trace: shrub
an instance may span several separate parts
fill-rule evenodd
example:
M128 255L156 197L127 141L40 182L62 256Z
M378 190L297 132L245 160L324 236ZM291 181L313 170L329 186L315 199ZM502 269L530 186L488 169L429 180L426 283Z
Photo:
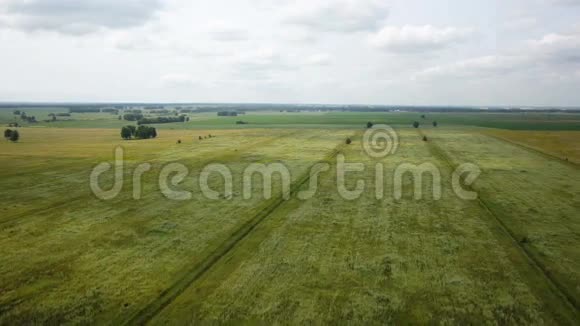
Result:
M435 121L433 121L433 127L437 127L438 125L439 124Z
M17 130L13 130L10 136L10 140L13 142L17 142L19 139L19 132Z
M136 126L132 125L127 125L129 126L125 126L130 130L132 136L135 136L137 128Z
M154 127L150 127L142 125L141 125L136 129L135 133L135 137L141 139L146 139L155 138L157 135L156 130Z
M349 138L346 139L346 144L349 145L352 143L352 140Z
M423 139L423 141L427 142L428 140L426 136L424 136Z
M368 122L367 125L368 130L369 129L373 127L375 125L371 122Z
M415 128L419 128L420 124L420 123L416 121L413 123L413 127Z
M121 132L121 137L126 140L131 139L132 137L132 133L128 126L124 126L126 127L122 127Z

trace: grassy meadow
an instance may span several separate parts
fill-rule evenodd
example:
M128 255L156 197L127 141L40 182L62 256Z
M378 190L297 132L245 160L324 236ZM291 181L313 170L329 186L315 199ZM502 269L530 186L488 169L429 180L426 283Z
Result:
M418 113L401 112L387 113L251 113L237 117L217 117L215 113L189 114L190 122L157 125L159 137L147 140L121 140L119 128L130 123L107 113L74 113L70 118L45 123L49 113L68 112L63 108L24 109L40 121L36 124L21 123L19 142L0 141L0 247L0 324L139 324L256 323L293 324L544 324L577 325L580 321L580 177L578 168L580 127L580 114L508 114L428 113L424 120ZM242 171L253 163L283 163L292 174L292 199L282 200L281 179L275 176L272 199L262 199L263 184L256 177L250 200L242 197ZM123 189L113 200L99 200L89 189L90 172L98 163L113 161L116 146L124 148ZM394 171L402 164L420 164L428 162L437 167L442 179L442 199L433 198L433 179L427 176L421 186L425 196L418 200L413 197L413 177L404 174L402 199L394 197ZM401 141L397 152L381 159L370 158L361 147L367 121L393 125ZM232 198L205 199L198 183L202 169L213 162L227 165L234 177ZM157 179L164 165L181 162L189 170L186 178L172 188L191 192L191 199L179 201L165 198ZM478 200L461 200L451 188L452 172L462 163L475 163L483 173L469 189L478 192ZM337 191L337 155L344 155L347 162L362 163L364 171L347 173L347 189L354 189L361 180L367 188L357 200L344 200ZM141 163L151 163L151 170L143 174L141 199L133 199L133 171ZM384 197L376 199L376 166L380 162L384 167ZM331 166L315 180L309 176L310 168L320 161ZM318 194L307 200L296 197L316 180ZM0 110L0 123L5 125L17 121L10 110ZM103 174L103 189L113 185L113 172ZM211 177L210 187L223 191L222 179ZM414 120L422 122L420 129L411 128ZM236 120L247 121L248 125L235 125Z

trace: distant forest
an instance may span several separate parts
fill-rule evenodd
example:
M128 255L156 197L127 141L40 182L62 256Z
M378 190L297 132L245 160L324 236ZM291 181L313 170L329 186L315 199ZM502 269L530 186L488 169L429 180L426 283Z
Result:
M554 113L580 113L580 107L516 107L512 106L500 107L458 106L406 106L384 105L335 105L313 104L286 104L242 103L238 104L234 103L193 103L189 104L179 103L113 103L91 104L49 103L0 103L0 109L51 108L65 108L72 112L98 112L103 109L126 110L140 109L149 110L156 110L175 109L182 112L200 113L209 112L239 111L244 112L266 111L295 112L419 112L474 112L513 113L537 112Z

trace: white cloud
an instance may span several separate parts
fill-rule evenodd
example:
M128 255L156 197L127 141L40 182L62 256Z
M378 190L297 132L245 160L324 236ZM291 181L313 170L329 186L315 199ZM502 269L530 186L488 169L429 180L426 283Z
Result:
M115 0L0 0L0 25L12 29L27 31L51 31L64 34L83 35L95 32L104 29L120 29L141 26L153 18L158 10L163 8L163 2L159 0L125 0L121 1Z
M289 24L301 26L313 31L332 32L354 32L374 30L378 28L388 16L388 8L383 1L373 0L324 0L322 1L299 1L286 8L283 21Z
M475 36L473 29L465 28L450 27L438 28L430 25L418 26L406 25L402 27L386 26L378 32L370 37L370 43L374 46L378 48L393 52L419 52L443 49L450 46L467 41Z

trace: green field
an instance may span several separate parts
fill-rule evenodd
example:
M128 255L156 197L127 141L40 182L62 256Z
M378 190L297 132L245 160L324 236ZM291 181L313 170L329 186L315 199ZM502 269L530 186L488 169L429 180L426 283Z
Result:
M171 123L156 126L165 129L192 129L273 128L346 128L359 127L370 121L392 125L399 125L410 126L415 120L429 125L436 120L440 125L469 126L518 130L580 130L580 114L548 113L427 113L425 119L421 118L419 113L411 112L395 112L383 113L361 112L311 112L283 113L267 111L263 112L252 112L236 117L218 117L216 113L189 113L190 121L186 123ZM37 127L74 128L120 128L128 122L119 120L117 115L106 113L73 113L71 117L60 118L55 122L43 122L49 119L49 113L66 113L69 109L61 108L32 108L21 110L30 115L35 116L39 122L30 126ZM13 109L0 109L0 123L20 122L20 119L12 114ZM236 125L237 120L249 123L245 125ZM159 116L154 113L149 116ZM147 110L143 112L148 115Z
M217 117L215 113L190 114L190 122L158 125L160 135L157 139L121 141L119 128L129 123L107 113L73 114L69 121L42 122L52 112L67 112L62 108L24 109L41 122L21 125L19 142L0 141L0 195L3 203L0 216L0 324L167 324L226 323L307 324L545 324L578 325L580 319L580 175L577 164L547 151L554 132L568 129L566 137L558 137L558 152L578 155L577 140L580 135L580 114L430 113L423 120L418 113L251 113L237 117ZM97 199L88 186L91 171L99 162L112 162L115 146L124 147L125 168L123 188L118 197L107 201ZM263 184L256 177L250 200L242 197L242 172L252 163L282 163L292 175L291 199L282 199L282 179L274 177L272 199L261 198ZM370 158L362 148L365 122L392 124L401 139L397 153L383 158ZM433 178L426 177L421 187L426 196L414 199L412 174L403 176L402 199L395 198L395 172L402 164L432 163L441 174L442 199L433 198ZM233 197L204 198L198 182L203 168L212 163L225 164L233 173ZM188 177L173 188L192 192L191 200L170 200L161 193L158 177L165 164L180 163L188 167ZM458 199L451 186L452 172L463 163L475 163L483 173L469 189L478 192L477 200ZM337 159L341 154L351 163L362 163L366 170L347 174L347 189L354 189L362 179L367 189L357 200L344 199L337 190ZM524 130L531 135L538 129L546 136L541 146L512 143L502 131L489 128ZM132 173L140 163L150 163L153 169L143 175L141 200L133 199ZM376 163L384 165L384 197L378 200L376 196ZM318 180L310 178L309 169L318 162L330 163L330 170L320 174ZM314 181L319 185L317 195L305 200L296 196ZM11 110L0 110L0 124L16 122ZM224 191L221 178L210 178L211 188ZM114 184L111 171L102 180L103 187ZM412 121L423 122L419 130L411 127ZM248 125L235 125L236 120L247 121ZM210 134L216 137L198 140Z

